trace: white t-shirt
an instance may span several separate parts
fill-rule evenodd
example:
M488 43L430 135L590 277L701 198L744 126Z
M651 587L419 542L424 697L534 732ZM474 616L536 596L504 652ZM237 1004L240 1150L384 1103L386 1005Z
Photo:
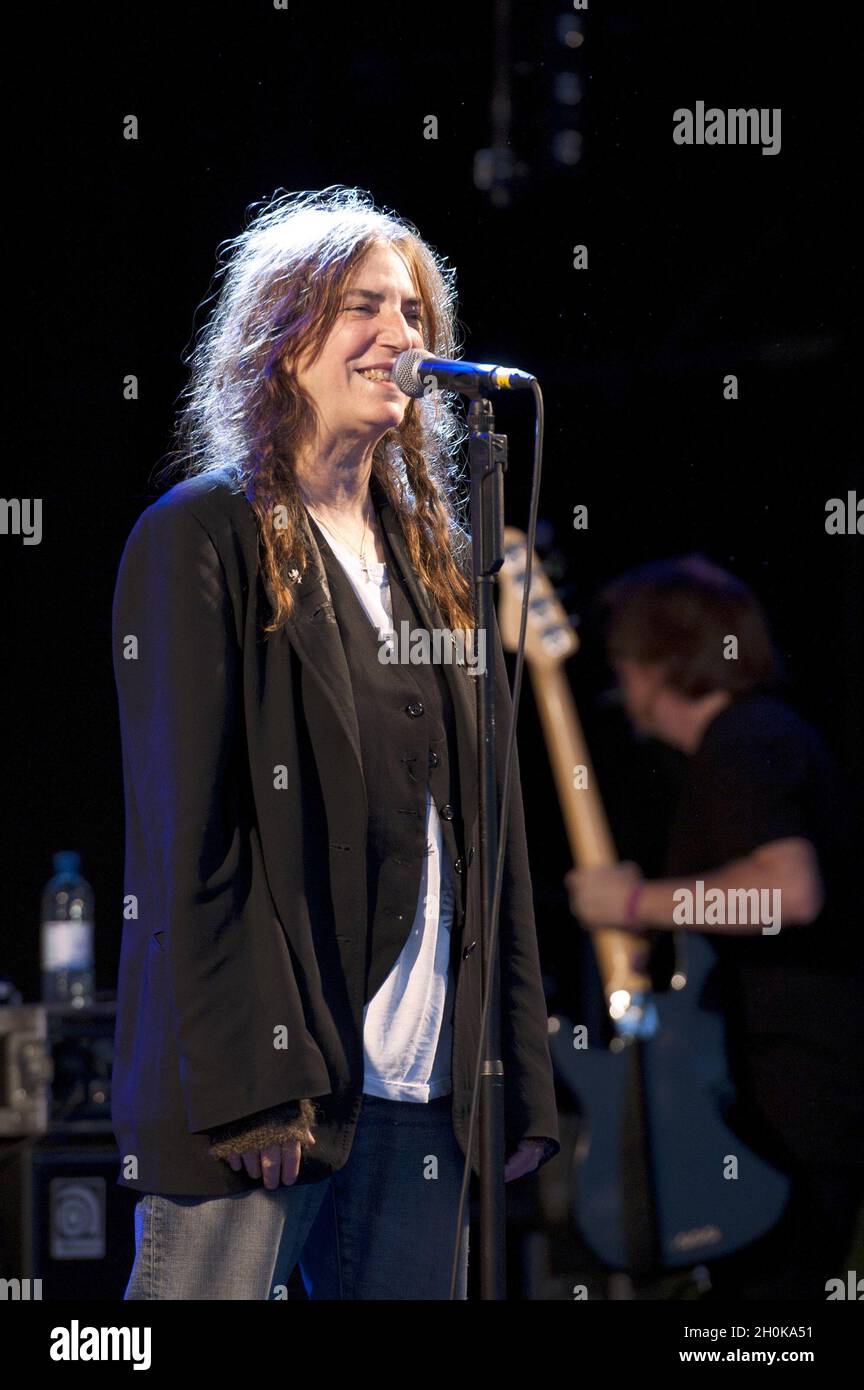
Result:
M424 1103L451 1092L452 994L449 961L455 891L452 868L445 848L437 809L427 788L425 833L427 846L414 921L400 956L373 998L364 1006L364 1094L397 1100ZM393 630L392 605L386 564L368 559L369 580L364 576L358 556L316 518L369 617L381 636Z

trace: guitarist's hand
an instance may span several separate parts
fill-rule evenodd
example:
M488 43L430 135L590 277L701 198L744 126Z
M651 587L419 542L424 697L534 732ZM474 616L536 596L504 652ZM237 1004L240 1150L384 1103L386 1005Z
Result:
M607 928L628 928L644 932L644 926L627 921L627 911L633 889L644 880L641 871L635 863L627 861L617 864L592 868L572 868L564 877L569 898L571 912L578 917L582 926L588 930Z

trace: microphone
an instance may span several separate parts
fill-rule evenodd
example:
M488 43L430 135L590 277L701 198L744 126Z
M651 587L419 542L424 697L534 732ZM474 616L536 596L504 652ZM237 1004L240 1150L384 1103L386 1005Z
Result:
M451 389L469 396L481 396L492 390L527 389L537 379L532 375L513 368L434 357L419 349L409 349L399 354L391 370L391 379L404 394L417 398L422 397L428 390Z

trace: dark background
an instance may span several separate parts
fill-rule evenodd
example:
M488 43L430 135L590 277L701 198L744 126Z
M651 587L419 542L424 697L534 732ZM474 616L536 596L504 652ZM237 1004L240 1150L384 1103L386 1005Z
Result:
M568 667L616 825L650 871L669 799L670 761L657 745L633 745L618 709L602 698L609 681L590 626L590 602L600 583L641 560L700 550L753 585L766 604L792 675L790 698L827 736L860 799L862 764L861 537L825 535L825 502L864 482L854 468L857 439L849 328L859 244L849 211L859 168L844 6L594 4L581 16L563 2L356 6L239 1L223 5L38 7L7 60L17 99L5 158L13 247L7 263L7 346L12 349L14 442L5 462L4 496L43 498L43 543L2 536L6 718L3 859L4 924L0 968L31 1000L38 995L38 901L55 849L78 848L96 895L98 985L113 990L121 930L123 813L119 739L110 647L110 605L120 552L134 520L159 490L153 477L168 448L186 350L214 269L217 243L241 231L247 206L277 190L358 184L405 216L457 267L465 356L517 364L540 377L548 412L542 505L544 552L568 610L583 615L584 652ZM561 984L574 932L560 883L569 861L525 679L522 765L545 970ZM702 99L708 106L782 108L782 151L772 157L753 147L679 147L672 142L672 111ZM490 108L496 65L511 100L509 150L520 172L502 206L473 184L474 154L492 143ZM510 435L507 521L526 525L533 424L529 397L496 402L497 427ZM556 132L567 127L583 134L578 164L555 162ZM555 100L560 73L578 77L583 99L571 108ZM140 400L123 401L123 377L138 374ZM589 530L571 529L575 504L589 506ZM740 400L723 400L723 376L738 375ZM589 270L571 268L576 243L588 244ZM127 113L141 122L137 143L121 137ZM578 48L561 41L577 19L585 34ZM438 116L439 139L422 138L426 115Z

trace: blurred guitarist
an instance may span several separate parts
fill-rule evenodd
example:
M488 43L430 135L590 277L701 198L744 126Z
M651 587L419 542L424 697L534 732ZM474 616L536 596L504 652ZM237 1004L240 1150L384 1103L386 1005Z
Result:
M566 880L572 910L586 929L616 926L651 932L657 946L669 930L709 932L717 955L717 998L725 1016L730 1070L737 1089L736 1114L726 1117L745 1141L790 1176L792 1196L781 1221L761 1240L710 1265L713 1297L724 1299L826 1299L826 1280L841 1274L864 1193L864 958L860 912L852 911L850 806L845 785L826 743L777 694L781 667L763 611L749 588L699 555L641 566L608 585L599 598L608 656L618 679L628 717L637 730L681 751L685 768L669 833L663 878L646 881L635 864L569 871Z

